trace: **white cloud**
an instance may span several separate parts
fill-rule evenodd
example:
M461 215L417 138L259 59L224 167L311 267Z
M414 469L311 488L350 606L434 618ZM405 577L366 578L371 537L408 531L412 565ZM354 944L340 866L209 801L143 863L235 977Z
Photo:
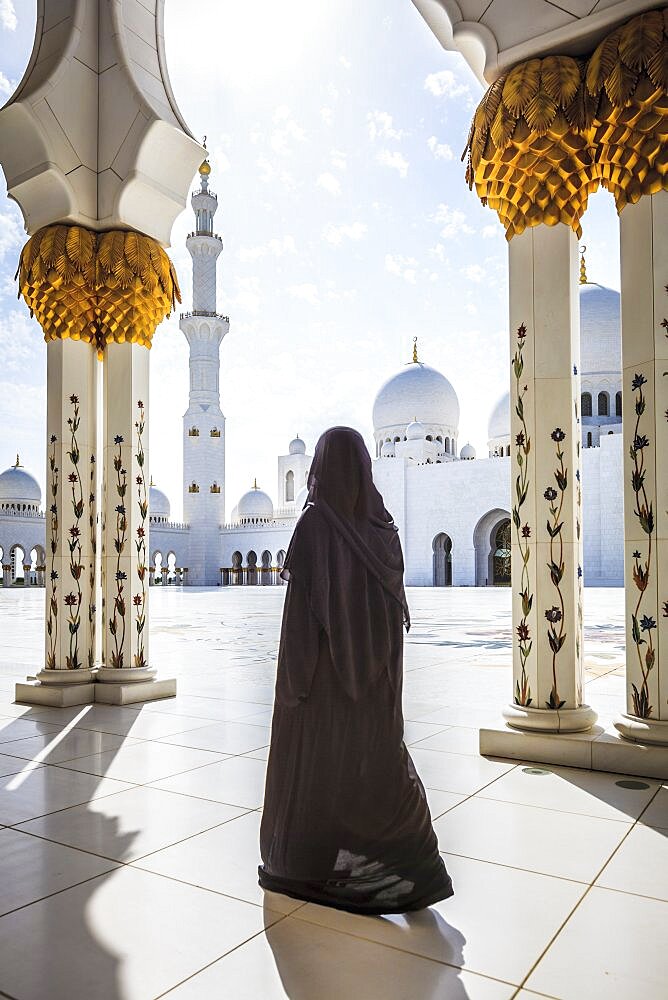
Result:
M269 183L276 179L286 191L293 191L297 185L294 177L289 171L282 169L277 169L276 164L266 157L262 156L257 159L257 166L261 172L259 178L262 183Z
M498 224L493 224L484 226L481 232L484 239L496 238L502 235L503 231L502 226Z
M367 121L369 136L372 141L378 138L400 141L405 134L403 130L394 128L392 116L388 112L375 111L367 113Z
M418 261L412 257L407 257L400 255L391 255L387 254L385 258L385 267L388 272L402 278L411 284L415 284L417 275Z
M487 275L483 267L478 264L472 264L462 269L461 273L470 281L479 285Z
M4 258L5 254L14 253L18 254L18 250L27 237L26 237L19 220L17 209L8 209L0 213L0 261Z
M427 142L428 147L436 159L440 159L449 161L453 159L453 152L451 147L445 143L439 143L436 136L431 136Z
M291 115L290 109L283 105L276 108L273 118L274 122L278 127L273 130L270 137L270 145L273 151L279 155L287 155L292 151L290 140L300 144L305 141L306 135L304 130Z
M410 164L399 150L391 151L387 149L381 149L377 155L376 159L382 165L397 170L401 178L405 178Z
M17 28L17 20L14 5L12 0L0 0L0 26L8 30L13 31Z
M441 263L445 264L449 264L449 259L445 255L445 249L443 245L439 243L434 247L429 249L429 254L435 256Z
M314 283L303 283L288 287L287 291L290 296L296 299L304 301L315 306L319 304L320 300L318 288Z
M332 166L336 169L342 171L347 170L347 154L343 151L336 149L331 149L331 158Z
M323 240L337 246L341 245L344 240L348 239L352 241L360 241L367 234L367 228L366 224L359 222L355 222L336 226L331 224L326 227L323 234Z
M343 54L339 56L339 62L342 67L347 70L350 70L352 66L351 60Z
M430 74L426 77L424 88L436 97L445 97L449 99L455 98L466 95L470 95L470 91L467 84L460 83L454 73L448 69Z
M265 244L252 247L241 248L238 253L239 259L243 262L248 262L260 260L268 256L272 256L277 258L296 253L296 247L294 237L287 235L280 239L274 238L270 240Z
M15 83L11 81L0 71L0 97L3 101L11 95L15 89Z
M331 108L326 106L322 106L320 110L320 114L321 118L326 125L331 125L333 120L333 113Z
M432 220L442 226L440 234L443 239L451 239L459 235L465 234L469 235L474 233L474 229L466 223L466 217L464 213L457 209L450 208L447 204L441 203L437 208Z
M317 186L328 192L330 194L335 196L340 194L341 190L340 180L330 172L325 172L320 175L317 180Z

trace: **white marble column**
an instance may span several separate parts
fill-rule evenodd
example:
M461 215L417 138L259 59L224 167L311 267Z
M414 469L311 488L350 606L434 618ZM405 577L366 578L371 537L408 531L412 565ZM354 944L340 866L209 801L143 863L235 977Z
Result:
M513 728L556 732L589 730L597 715L583 703L581 485L580 481L578 252L576 234L564 224L549 227L541 225L514 237L509 244L511 389L512 607L513 637L513 698L503 715Z
M82 704L95 700L91 671L95 665L95 562L96 558L95 525L96 512L95 491L90 485L95 473L96 439L96 351L90 344L70 339L50 341L47 345L46 597L45 669L38 673L39 685L17 683L16 699L51 704Z
M143 345L110 343L106 346L104 362L103 408L104 496L102 575L104 644L105 661L98 673L96 700L123 704L155 697L165 697L175 692L175 681L155 681L156 671L149 668L148 632L148 601L149 583L148 560L149 530L148 501L148 419L149 351Z
M627 706L626 712L614 723L623 736L633 740L668 745L668 191L642 197L635 205L627 204L620 214L623 401Z
M23 563L24 579L24 587L31 587L31 563Z
M3 562L2 567L3 587L7 588L11 586L11 563L4 564Z

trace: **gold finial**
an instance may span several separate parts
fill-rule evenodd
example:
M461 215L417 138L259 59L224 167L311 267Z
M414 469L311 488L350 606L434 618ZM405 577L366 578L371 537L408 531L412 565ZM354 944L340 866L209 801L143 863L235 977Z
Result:
M153 480L153 476L151 476L150 479L149 487L155 487L154 481Z
M253 488L254 490L258 490L259 488L257 484L257 480L258 479L254 478Z
M16 458L16 462L14 467L17 468L21 467L20 464L19 454L17 451Z
M418 363L417 341L418 339L416 335L413 339L413 357L412 359L413 363Z
M586 245L583 245L580 250L581 257L580 264L580 275L579 284L587 284L588 282L586 270L586 266L585 255L587 249Z

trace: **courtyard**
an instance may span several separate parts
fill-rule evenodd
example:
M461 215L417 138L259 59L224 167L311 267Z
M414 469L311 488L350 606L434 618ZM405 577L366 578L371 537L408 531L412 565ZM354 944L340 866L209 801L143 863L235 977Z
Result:
M338 1000L351 994L363 1000L459 1000L664 998L668 972L665 942L668 917L668 790L658 780L480 757L477 727L496 721L512 687L510 592L504 589L415 589L408 591L413 620L405 651L405 738L428 793L436 832L457 892L453 899L411 916L367 919L265 893L257 886L258 838L283 588L178 589L152 589L150 659L163 676L178 676L177 698L124 708L95 705L64 710L14 705L13 684L41 666L43 591L14 589L0 592L0 844L0 995L19 1000L145 1000L166 996L179 1000L220 997L236 1000ZM599 712L598 737L624 704L622 590L585 590L586 701Z

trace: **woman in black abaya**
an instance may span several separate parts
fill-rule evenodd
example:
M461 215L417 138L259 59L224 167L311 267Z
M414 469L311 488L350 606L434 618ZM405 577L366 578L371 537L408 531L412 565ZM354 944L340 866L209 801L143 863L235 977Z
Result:
M403 628L411 624L403 584L403 558L397 530L372 480L371 461L362 437L349 427L334 427L320 437L310 472L308 500L291 541L282 575L288 582L280 642L273 721L261 834L260 884L266 889L337 908L368 914L387 914L420 909L452 895L452 884L439 853L424 790L404 743L401 702L403 671Z

